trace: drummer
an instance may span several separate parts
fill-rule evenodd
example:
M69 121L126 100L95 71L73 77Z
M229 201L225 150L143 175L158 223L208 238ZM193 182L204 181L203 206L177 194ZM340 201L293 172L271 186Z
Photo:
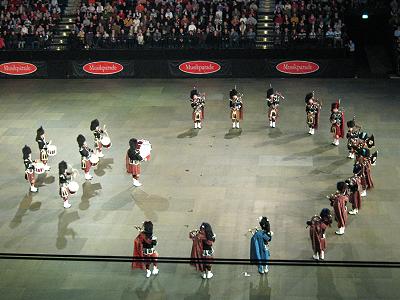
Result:
M98 161L98 159L97 155L93 153L93 150L88 147L86 141L85 137L81 134L77 136L77 142L79 147L79 151L81 155L81 169L84 171L86 180L90 180L94 177L90 174L90 169L92 165L92 161L93 161L97 160L96 165Z
M72 206L69 202L69 194L68 185L71 179L71 173L67 172L68 167L66 162L65 161L61 161L58 166L59 170L59 194L63 200L64 202L64 208L69 208Z
M25 178L30 184L30 191L33 192L38 192L38 188L35 187L35 178L34 169L35 169L34 165L34 161L32 161L31 154L31 149L29 146L25 145L22 150L24 163L25 167Z
M94 139L95 143L94 144L96 149L97 155L100 158L104 157L104 155L102 152L102 146L103 148L102 139L105 132L106 134L106 131L105 130L100 128L100 125L98 119L95 119L91 121L90 128L94 135Z
M51 144L51 141L47 142L45 136L45 132L42 126L41 127L37 129L37 132L36 141L38 144L39 149L40 153L40 160L44 165L44 169L45 171L49 171L50 169L50 165L49 167L47 163L48 161L48 155L47 151L48 149L48 145Z

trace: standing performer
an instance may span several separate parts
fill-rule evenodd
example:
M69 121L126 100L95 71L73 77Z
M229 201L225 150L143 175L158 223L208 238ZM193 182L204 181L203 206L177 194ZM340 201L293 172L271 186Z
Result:
M242 95L239 95L236 87L230 91L230 104L231 114L232 124L232 128L240 128L240 123L239 125L240 120L243 120L243 106Z
M205 95L201 96L195 87L194 87L190 94L191 107L193 108L192 117L192 118L194 122L194 128L197 129L201 129L202 127L202 121L204 118L205 97Z
M157 244L157 237L153 235L153 223L150 221L145 221L143 224L143 228L136 226L136 227L140 232L134 241L134 249L133 256L132 269L146 269L146 277L149 278L151 274L156 275L160 272L157 266L157 262L158 254L154 248ZM153 272L150 271L150 264L153 264Z
M267 90L267 96L266 101L267 99L268 113L269 125L272 129L276 127L276 122L279 116L279 110L280 98L284 99L284 98L280 93L276 92L275 93L272 87Z
M339 139L344 137L344 112L343 110L339 110L340 108L340 100L335 101L337 102L332 103L331 108L331 114L330 118L331 126L331 132L333 135L333 140L332 144L336 146L340 145L339 144Z
M372 189L374 185L371 174L371 163L372 157L374 157L375 155L374 161L376 160L377 152L374 153L373 156L370 156L370 150L367 148L362 148L357 151L356 161L359 163L362 168L361 183L362 181L363 191L361 195L362 196L366 196L366 190Z
M138 144L137 139L133 138L129 140L129 145L130 147L127 152L126 159L126 164L127 172L131 174L132 174L133 180L133 184L135 187L139 187L143 185L138 181L141 172L141 168L140 163L143 159L140 155L140 153L138 148Z
M307 120L307 124L309 127L309 132L307 132L311 135L315 135L315 129L318 129L320 111L322 107L322 104L318 100L314 98L314 92L310 92L312 93L308 93L305 97L306 109Z
M100 128L99 122L98 119L95 119L91 121L90 128L94 135L94 144L96 151L97 156L100 158L104 157L104 155L102 152L102 145L101 140L103 133L104 135L104 130Z
M211 263L213 259L214 250L213 250L212 246L215 241L215 235L212 230L211 225L207 223L202 223L199 230L194 230L189 233L189 237L193 242L191 253L191 265L195 267L198 271L202 272L202 279L209 279L213 277L213 273L211 271Z
M361 207L361 194L362 190L361 177L362 168L360 164L355 164L353 168L353 176L349 178L346 182L349 188L349 201L352 205L352 210L348 212L350 213L348 214L355 215L356 215Z
M348 200L347 189L348 188L345 182L338 182L337 185L337 192L329 197L330 203L331 201L331 206L333 206L335 214L335 219L338 223L338 225L337 225L339 229L335 233L339 235L343 235L344 233L348 215L347 214L347 209L346 204Z
M69 196L68 185L71 179L71 173L67 172L68 167L66 162L65 161L61 161L58 166L59 170L59 193L64 202L64 208L69 208L72 206L69 202Z
M38 188L35 187L35 178L34 169L35 169L34 165L34 161L32 161L31 154L31 149L29 146L25 145L22 150L24 163L25 167L25 178L30 184L30 191L33 192L38 192Z
M353 159L355 158L355 152L358 147L359 142L358 138L359 132L361 128L360 126L356 125L355 121L355 117L353 117L353 120L348 121L347 124L348 130L346 136L348 140L347 145L349 152L348 158Z
M254 231L250 230L253 234L250 245L250 260L255 261L258 266L258 272L261 274L267 274L269 270L267 263L270 257L269 242L271 241L273 233L271 233L269 220L264 215L258 218L261 229L260 231L257 227Z
M307 227L310 226L309 232L313 254L313 259L318 260L324 260L324 254L326 250L327 246L326 238L325 234L326 228L331 226L332 222L332 218L330 210L327 207L321 210L319 217L318 215L313 216L310 221L307 221Z
M48 156L47 149L49 144L51 144L51 140L50 142L46 142L45 136L45 132L42 126L41 127L37 129L37 132L36 141L38 144L39 149L40 153L40 160L44 165L45 172L50 170L50 166L47 165L48 160Z
M90 174L90 170L93 162L94 167L98 163L98 159L97 155L94 154L93 150L88 147L84 136L80 134L77 138L77 142L79 147L79 151L81 155L81 169L84 171L86 180L90 180L94 177Z

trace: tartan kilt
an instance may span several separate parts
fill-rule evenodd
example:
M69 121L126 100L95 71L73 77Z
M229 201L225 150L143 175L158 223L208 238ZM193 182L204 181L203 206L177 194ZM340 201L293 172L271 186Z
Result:
M192 114L192 120L195 121L200 121L204 120L204 106L199 112L193 111ZM196 115L198 115L197 117L196 119Z
M48 159L48 157L47 150L43 149L41 149L40 152L40 160L45 164L47 163Z
M243 110L241 107L239 110L235 110L231 109L230 115L232 120L243 120ZM236 117L234 117L234 116L236 112Z
M91 167L91 163L90 160L86 159L81 159L81 169L86 173L88 173Z
M132 176L136 176L140 175L141 171L141 167L140 164L134 165L136 164L130 163L128 165L128 170L127 168L128 173L132 174Z
M31 184L33 184L35 181L35 175L33 171L31 172L26 171L25 174L25 179Z

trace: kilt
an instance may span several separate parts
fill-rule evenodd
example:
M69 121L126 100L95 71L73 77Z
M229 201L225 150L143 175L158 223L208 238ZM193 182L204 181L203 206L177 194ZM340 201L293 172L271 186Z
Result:
M47 150L43 149L41 149L40 152L40 160L45 164L47 163L48 159L48 157Z
M192 120L195 121L200 121L204 120L204 106L201 110L197 111L193 111L192 114Z
M31 185L34 184L35 180L35 175L33 171L29 172L30 171L26 171L25 174L25 178Z
M130 163L128 163L128 170L127 168L128 173L132 174L132 176L136 176L140 175L141 171L141 168L140 163L135 165L136 164Z
M91 167L91 163L90 160L83 158L81 160L81 169L86 173L88 173L89 172Z

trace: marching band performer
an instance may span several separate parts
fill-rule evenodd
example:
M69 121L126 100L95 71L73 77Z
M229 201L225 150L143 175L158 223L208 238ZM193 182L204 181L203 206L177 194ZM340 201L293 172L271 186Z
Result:
M348 188L346 183L344 182L338 182L337 185L337 189L336 193L331 195L329 198L331 205L334 209L335 215L335 220L337 221L338 225L337 225L339 229L335 232L338 235L343 235L345 231L345 228L347 220L347 209L346 204L348 200L347 189Z
M347 146L349 153L348 158L353 159L355 158L355 152L358 147L358 139L359 131L361 128L360 126L356 125L354 118L353 119L353 120L348 121L347 124L348 130L346 135L347 141L348 139Z
M340 145L339 144L339 139L344 137L344 112L343 110L339 110L340 106L340 100L337 100L337 101L331 104L331 113L330 117L331 127L331 132L333 135L333 140L332 144L336 146Z
M367 148L362 148L357 151L356 160L356 162L360 165L362 169L361 182L363 187L363 191L360 196L366 196L367 192L366 191L374 187L373 181L371 175L371 162L372 158L370 156L370 150ZM375 155L375 160L376 158L377 152L375 152L373 158Z
M36 139L35 139L38 144L39 149L40 153L40 160L44 165L45 172L50 170L50 166L47 165L48 159L47 146L52 143L50 142L52 141L46 142L45 136L45 132L42 126L41 127L37 129L37 134Z
M256 228L254 232L252 231L253 235L251 239L250 246L250 260L257 262L258 268L258 272L261 274L267 274L269 270L268 268L267 261L269 260L270 256L269 244L272 239L273 232L271 232L270 227L270 223L266 216L262 216L258 218L261 229L260 230Z
M317 100L314 97L314 92L313 92L306 94L305 99L306 107L307 123L309 127L309 132L307 132L311 135L315 135L315 129L318 129L320 111L322 107L321 103Z
M93 155L93 150L88 147L86 141L85 137L81 134L77 136L77 142L79 147L79 151L81 155L81 169L84 171L86 180L90 180L94 177L90 174L90 170L92 165L90 159L91 155Z
M275 93L272 87L267 90L267 96L266 100L267 100L269 124L271 128L275 128L276 126L276 122L279 116L279 110L280 98L284 99L284 98L280 93L276 92Z
M104 130L100 128L100 125L98 119L95 119L91 121L90 128L94 135L94 144L97 154L97 155L99 158L104 157L104 154L102 152L102 145L101 140L103 133L104 135Z
M23 157L25 168L25 178L30 184L30 191L33 192L38 192L38 188L35 187L34 161L32 161L31 152L32 154L31 149L29 146L25 145L22 149Z
M206 223L202 223L199 230L194 230L189 233L189 238L193 241L191 253L191 265L195 267L198 271L202 272L202 279L209 279L213 277L213 273L211 271L211 263L213 259L214 250L213 250L212 246L215 241L216 236L213 232L210 224Z
M240 120L243 120L243 105L242 96L239 95L236 87L230 91L230 104L231 114L232 124L232 128L240 128L240 123L239 125Z
M72 206L69 202L69 198L68 183L70 182L71 178L71 173L67 172L68 167L66 162L65 161L61 161L58 166L59 170L59 193L64 202L64 208L69 208Z
M318 260L324 260L324 256L327 246L326 238L325 233L326 229L331 226L332 222L332 218L330 210L327 208L323 208L320 213L320 216L316 215L311 218L311 220L307 221L307 227L310 227L309 232L313 254L313 259Z
M192 118L194 122L194 128L197 129L201 129L202 127L202 121L204 117L205 95L201 96L195 87L194 87L192 91L190 93L191 105L192 109L193 107Z
M153 248L157 245L157 237L153 235L153 223L150 221L145 221L143 224L143 228L137 227L140 231L134 241L134 251L133 253L134 259L132 263L132 269L146 269L146 277L148 278L152 275L150 274L157 275L159 272L157 265L158 252ZM150 264L153 264L153 271L150 270Z
M349 178L346 182L349 188L349 201L352 205L352 210L349 211L349 214L354 215L356 215L361 207L361 194L362 190L361 177L362 168L360 164L355 164L353 168L353 176Z
M133 184L135 187L139 187L143 185L138 181L141 172L141 168L140 163L144 159L140 156L140 152L139 152L137 139L133 138L129 140L129 145L130 147L127 152L126 159L126 164L127 172L131 174L133 179Z

